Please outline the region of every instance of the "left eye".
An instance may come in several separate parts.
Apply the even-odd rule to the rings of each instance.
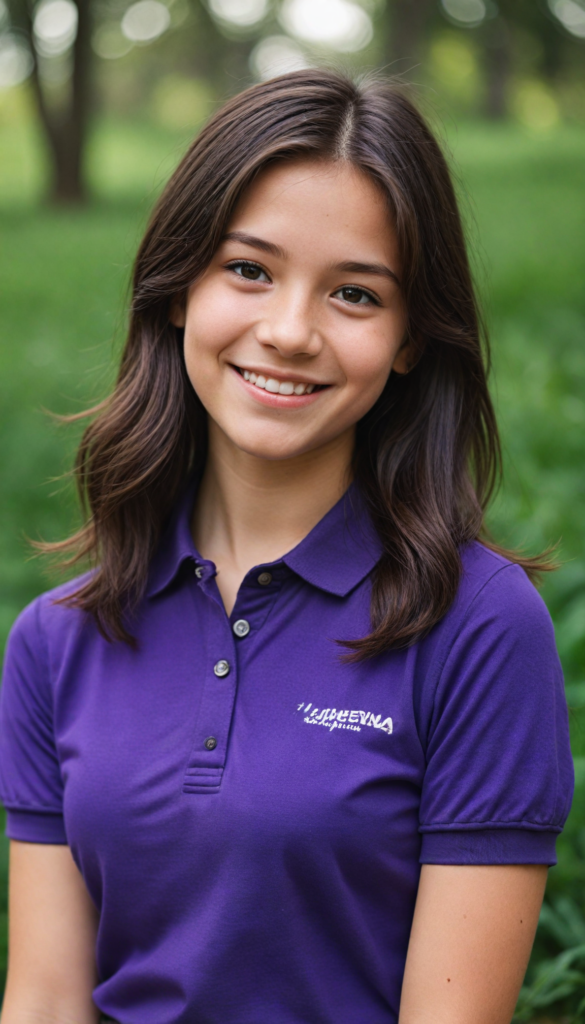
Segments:
[[[335,294],[341,297],[344,301],[354,305],[360,305],[375,304],[375,298],[368,292],[355,286],[347,286],[338,290]]]
[[[238,261],[228,265],[228,269],[232,271],[244,279],[250,281],[259,281],[264,282],[269,280],[268,276],[261,266],[255,263],[243,261]]]

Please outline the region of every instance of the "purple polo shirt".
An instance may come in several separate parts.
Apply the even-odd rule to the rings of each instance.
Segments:
[[[555,839],[569,810],[572,772],[562,678],[548,612],[523,571],[476,543],[464,550],[464,575],[454,605],[427,638],[405,651],[392,651],[364,663],[347,664],[336,641],[368,632],[371,575],[381,548],[354,487],[286,557],[248,572],[228,619],[216,585],[214,565],[197,554],[189,532],[193,487],[178,507],[151,568],[148,590],[133,623],[139,649],[104,641],[89,618],[54,602],[71,584],[39,598],[23,612],[12,631],[6,659],[0,718],[0,794],[8,810],[8,836],[24,841],[69,844],[100,915],[97,952],[100,981],[93,996],[100,1010],[128,1024],[395,1024],[421,862],[447,864],[555,863]]]

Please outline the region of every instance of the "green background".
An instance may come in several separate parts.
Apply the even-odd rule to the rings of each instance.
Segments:
[[[562,568],[546,579],[542,591],[552,614],[567,680],[573,744],[580,781],[585,772],[585,562],[582,531],[585,520],[585,127],[565,124],[534,134],[516,124],[461,123],[438,127],[454,163],[479,282],[491,330],[494,358],[492,385],[502,428],[506,470],[505,484],[490,513],[490,525],[497,540],[536,553],[555,543]],[[0,638],[3,642],[18,610],[54,580],[40,560],[32,558],[25,537],[59,539],[79,522],[69,471],[81,427],[63,427],[47,413],[76,413],[108,393],[124,331],[128,280],[134,250],[156,193],[188,141],[186,135],[153,126],[148,120],[101,119],[92,138],[89,163],[96,199],[86,209],[52,210],[39,204],[45,167],[39,134],[31,118],[0,115],[0,149],[7,157],[0,163],[1,410]],[[580,783],[567,832],[559,842],[560,864],[551,871],[549,885],[550,920],[540,928],[529,979],[562,950],[585,942],[585,787]],[[576,978],[552,1003],[552,1011],[574,1013],[585,984]],[[5,955],[5,910],[2,906],[0,971]],[[537,1004],[532,996],[521,1011],[528,1020]],[[5,874],[5,844],[0,869]]]

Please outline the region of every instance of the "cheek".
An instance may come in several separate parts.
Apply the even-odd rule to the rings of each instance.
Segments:
[[[237,301],[238,297],[229,291],[211,283],[198,286],[190,295],[187,308],[185,331],[185,356],[187,365],[198,357],[215,356],[240,336],[246,328],[243,316],[242,303]]]
[[[207,382],[212,380],[214,368],[217,364],[217,355],[224,346],[221,335],[221,330],[216,318],[212,314],[212,303],[207,301],[204,294],[189,302],[186,319],[184,339],[184,355],[186,370],[192,385],[206,406]]]
[[[364,401],[373,394],[376,398],[382,390],[389,375],[396,352],[400,344],[400,337],[396,337],[396,331],[377,329],[370,332],[363,332],[351,339],[349,344],[345,344],[339,356],[349,388],[364,396]]]

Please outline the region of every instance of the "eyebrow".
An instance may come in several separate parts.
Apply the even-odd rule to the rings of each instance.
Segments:
[[[332,269],[343,272],[366,274],[386,277],[390,279],[400,286],[400,281],[398,277],[390,268],[383,264],[377,263],[368,263],[353,261],[346,261],[335,265]]]
[[[286,253],[280,246],[252,235],[238,231],[232,231],[223,236],[222,242],[235,241],[275,256],[282,259],[286,259]]]
[[[334,271],[374,275],[388,278],[400,286],[400,281],[398,277],[390,268],[383,264],[355,261],[344,261],[330,267]],[[286,259],[286,251],[276,244],[252,235],[238,231],[228,232],[221,241],[235,241],[282,259]]]

